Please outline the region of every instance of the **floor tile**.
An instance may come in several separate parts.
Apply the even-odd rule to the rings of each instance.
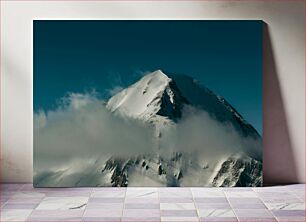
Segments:
[[[17,191],[16,193],[15,191],[11,198],[17,199],[20,198],[20,199],[25,198],[44,198],[46,196],[45,193],[36,192],[34,191],[30,192],[24,191]]]
[[[1,220],[4,221],[65,221],[106,221],[110,222],[123,221],[129,222],[144,221],[156,222],[163,221],[183,221],[188,222],[199,221],[237,221],[236,215],[239,219],[239,222],[277,222],[298,222],[305,221],[305,185],[298,185],[252,188],[150,188],[114,188],[114,187],[102,188],[33,188],[32,184],[2,184],[0,193],[1,211]]]
[[[287,187],[288,186],[268,186],[264,187],[253,187],[252,190],[258,193],[266,192],[281,193],[285,193],[289,191]]]
[[[123,203],[104,203],[98,202],[94,203],[92,202],[88,202],[86,206],[86,209],[123,209],[124,205]]]
[[[157,188],[128,188],[126,192],[126,198],[158,198],[158,192]]]
[[[240,218],[269,218],[273,218],[273,216],[269,210],[265,209],[234,209],[234,211],[237,217]]]
[[[290,198],[292,199],[285,198],[281,198],[273,197],[275,198],[271,197],[273,198],[265,198],[261,200],[266,204],[273,203],[294,203],[301,202],[303,201],[297,198]]]
[[[278,193],[276,194],[272,192],[267,193],[265,192],[261,192],[263,193],[258,193],[258,195],[263,202],[272,203],[282,203],[284,202],[289,203],[300,202],[301,200],[299,199],[294,195],[289,192],[285,193]]]
[[[289,192],[294,195],[298,198],[299,198],[303,200],[305,200],[305,191],[297,191],[293,192]]]
[[[47,197],[42,200],[42,201],[37,207],[36,209],[39,210],[57,210],[84,209],[88,201],[88,197]]]
[[[277,217],[304,217],[305,219],[305,210],[272,210],[272,213]]]
[[[239,221],[240,222],[276,222],[278,221],[274,218],[263,218],[247,217],[243,217],[238,219]]]
[[[159,199],[157,198],[127,198],[123,201],[127,204],[128,203],[144,203],[142,204],[151,203],[157,204],[159,203]]]
[[[277,220],[279,222],[304,222],[306,221],[305,217],[278,217]]]
[[[34,191],[34,188],[35,190],[37,189],[32,186],[34,185],[30,183],[26,184],[23,184],[20,189],[20,191]]]
[[[11,198],[7,201],[7,203],[11,203],[14,204],[12,203],[18,204],[16,203],[25,204],[37,204],[41,202],[44,198],[43,197],[33,198],[28,197],[30,198],[23,197],[25,198],[19,198],[19,197],[17,198],[13,197]]]
[[[201,217],[200,220],[202,222],[238,222],[237,218],[235,217]]]
[[[159,200],[160,198],[160,203],[193,203],[193,198],[181,197],[176,198],[172,197],[160,197]]]
[[[194,203],[160,203],[160,209],[163,210],[195,210],[196,208]]]
[[[40,210],[34,209],[36,210],[33,210],[30,216],[30,218],[67,218],[75,218],[82,217],[84,212],[85,211],[80,209],[70,210]]]
[[[83,197],[89,197],[91,193],[90,191],[47,191],[49,192],[44,192],[47,197],[72,197],[76,196]]]
[[[305,190],[306,188],[305,184],[294,184],[290,185],[288,185],[285,187],[291,190],[292,189],[298,189]]]
[[[72,222],[72,221],[75,222],[79,222],[83,220],[83,218],[81,217],[72,217],[74,216],[70,217],[69,216],[65,217],[31,217],[31,216],[26,220],[29,222],[35,221],[36,222],[69,222],[67,221]]]
[[[236,204],[231,204],[231,207],[234,209],[267,209],[267,207],[262,203],[255,203],[257,204],[249,203],[234,203]]]
[[[232,197],[237,198],[241,197],[246,198],[244,197],[249,198],[254,198],[258,197],[256,193],[252,191],[229,191],[225,192],[226,197],[230,198]]]
[[[121,222],[139,222],[137,221],[142,222],[160,222],[161,218],[160,220],[160,217],[149,217],[146,216],[142,217],[122,217],[122,218]]]
[[[124,209],[123,212],[123,217],[132,218],[143,218],[147,217],[151,218],[160,217],[160,210],[158,209]]]
[[[90,203],[122,203],[124,202],[124,198],[106,198],[94,197],[90,197],[88,201]]]
[[[228,200],[224,197],[217,197],[215,198],[211,197],[207,198],[199,197],[200,198],[196,197],[195,196],[194,201],[197,203],[228,203]]]
[[[199,209],[230,209],[231,207],[229,203],[225,202],[223,203],[195,203],[195,206]]]
[[[160,204],[156,203],[126,203],[124,206],[125,209],[158,209],[160,208]]]
[[[38,205],[38,203],[25,203],[27,204],[21,203],[9,203],[5,204],[2,208],[3,209],[35,209]]]
[[[95,191],[91,193],[91,197],[98,197],[111,198],[115,197],[116,198],[124,198],[126,193],[126,191],[124,190],[116,190],[112,191]]]
[[[0,188],[1,192],[4,191],[17,191],[21,189],[21,187],[25,184],[0,184]]]
[[[105,218],[112,217],[121,217],[122,215],[123,210],[121,209],[86,209],[84,213],[84,217],[107,217]]]
[[[214,197],[212,198],[219,197],[225,197],[225,195],[223,191],[223,190],[215,188],[191,188],[192,193],[194,197]]]
[[[161,216],[164,217],[197,217],[197,211],[195,210],[161,210]]]
[[[234,210],[228,209],[200,209],[199,208],[198,213],[200,217],[206,217],[204,218],[211,217],[235,217],[235,215],[233,211]]]
[[[121,222],[121,217],[83,217],[83,220],[81,221],[88,222]]]
[[[183,192],[181,193],[187,192],[191,192],[191,189],[193,188],[187,187],[159,187],[158,189],[159,193],[160,191],[165,192]]]
[[[261,199],[257,198],[252,198],[248,197],[244,198],[230,198],[232,197],[228,198],[229,203],[232,204],[259,204],[263,203]]]
[[[1,221],[19,221],[25,221],[28,217],[31,214],[32,210],[26,209],[1,209]]]
[[[163,217],[163,215],[161,218],[161,222],[199,222],[199,218],[197,217]]]
[[[1,196],[0,199],[1,207],[8,201],[10,197],[5,197]]]
[[[254,191],[252,187],[223,187],[219,188],[214,188],[216,189],[220,189],[226,192],[228,191],[231,192],[240,192],[249,191],[253,192]]]
[[[127,189],[127,187],[95,187],[91,188],[92,190],[93,191],[109,191],[107,192],[120,191],[118,190],[122,191],[126,191]]]
[[[305,210],[305,203],[299,202],[301,203],[266,203],[267,208],[270,210]]]
[[[183,198],[192,198],[192,194],[190,189],[188,188],[171,188],[173,189],[165,188],[159,188],[159,196],[161,197],[168,198],[166,197]]]
[[[230,204],[231,207],[235,209],[265,209],[267,208],[262,201],[258,198],[228,198],[228,200]]]

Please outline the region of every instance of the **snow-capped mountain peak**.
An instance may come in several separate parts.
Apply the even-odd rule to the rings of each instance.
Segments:
[[[153,135],[154,142],[144,146],[150,146],[152,152],[147,152],[129,156],[121,156],[114,153],[109,156],[102,156],[93,161],[88,161],[88,166],[85,172],[91,175],[92,180],[88,181],[74,172],[68,171],[57,171],[47,174],[37,174],[36,179],[36,185],[41,186],[53,184],[57,186],[63,186],[63,175],[67,178],[66,173],[70,175],[69,180],[64,181],[69,185],[118,186],[252,186],[260,186],[262,182],[261,138],[257,132],[224,98],[215,94],[210,90],[191,77],[182,75],[166,74],[160,69],[144,76],[138,81],[119,92],[107,101],[106,106],[114,115],[118,114],[125,117],[137,119],[144,123],[144,127],[153,126],[155,130]],[[218,122],[218,129],[216,137],[210,138],[204,135],[215,125],[205,124],[199,129],[190,124],[188,129],[181,130],[177,135],[186,138],[183,134],[188,134],[188,143],[184,144],[184,149],[179,148],[175,135],[173,139],[171,133],[176,133],[185,124],[189,114],[196,115],[198,111],[205,111],[205,118],[212,117],[208,119]],[[198,130],[206,140],[198,140],[198,136],[194,135]],[[213,140],[225,140],[226,146],[223,151],[222,144]],[[228,135],[228,129],[236,133]],[[223,127],[226,127],[226,134],[222,131]],[[194,142],[198,148],[194,150]],[[237,138],[239,142],[233,143]],[[182,109],[188,105],[188,109]]]
[[[158,70],[144,76],[138,81],[132,85],[126,88],[109,99],[107,103],[107,108],[113,112],[117,112],[125,116],[144,120],[155,124],[164,124],[166,121],[172,123],[178,121],[182,115],[184,105],[188,104],[198,109],[205,111],[211,115],[211,117],[222,123],[229,123],[242,135],[246,137],[250,136],[254,138],[260,138],[260,136],[254,128],[248,123],[243,118],[224,98],[215,94],[210,90],[204,86],[200,85],[196,80],[188,76],[183,75],[167,74],[160,70]]]
[[[176,121],[181,115],[183,104],[188,103],[187,100],[182,97],[174,81],[160,70],[156,71],[146,75],[137,82],[110,98],[107,104],[107,108],[113,112],[118,112],[129,117],[131,117],[153,122],[157,119],[165,121]]]

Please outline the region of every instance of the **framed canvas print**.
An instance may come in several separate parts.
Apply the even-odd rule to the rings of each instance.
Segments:
[[[151,20],[35,20],[33,23],[34,41],[34,187],[52,187],[111,186],[115,187],[136,186],[189,186],[203,187],[262,186],[262,33],[263,23],[259,21]]]

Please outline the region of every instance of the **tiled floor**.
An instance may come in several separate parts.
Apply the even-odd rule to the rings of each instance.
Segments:
[[[198,221],[243,221],[247,222],[254,221],[263,221],[268,222],[277,221],[284,222],[305,221],[305,185],[294,185],[273,187],[253,188],[126,188],[46,188],[34,189],[31,184],[1,184],[1,221],[37,221],[41,222],[48,221],[131,221],[185,221],[189,222]]]

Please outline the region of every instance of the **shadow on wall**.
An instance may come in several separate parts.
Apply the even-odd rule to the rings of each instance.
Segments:
[[[264,185],[286,184],[298,182],[296,167],[293,154],[292,145],[289,132],[285,109],[282,96],[278,75],[273,52],[273,48],[270,37],[268,24],[264,23],[263,28],[263,130],[263,165]]]

